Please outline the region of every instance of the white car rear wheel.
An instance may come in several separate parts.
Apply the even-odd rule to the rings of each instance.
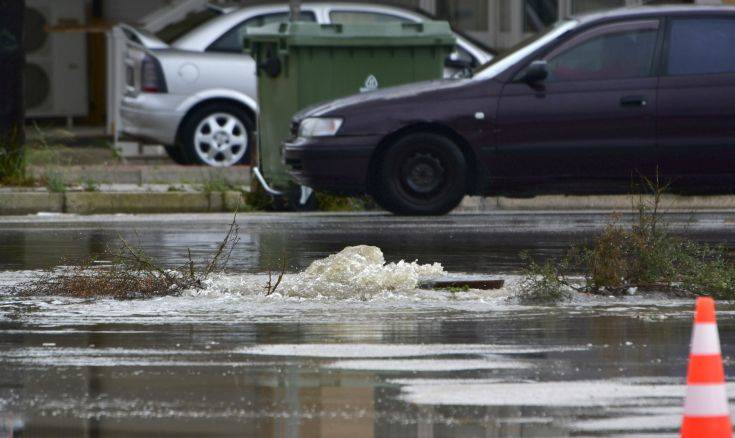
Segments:
[[[238,164],[243,164],[248,162],[253,123],[248,115],[242,110],[234,106],[224,104],[207,106],[199,110],[188,119],[182,133],[185,153],[191,162],[216,167],[227,167]]]

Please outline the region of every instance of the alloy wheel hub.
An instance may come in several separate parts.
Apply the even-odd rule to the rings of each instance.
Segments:
[[[229,135],[225,132],[219,132],[214,135],[214,139],[218,147],[219,146],[220,147],[229,143]]]
[[[227,113],[214,113],[202,120],[197,127],[194,136],[194,142],[195,150],[201,161],[211,166],[222,167],[227,167],[238,163],[246,153],[248,145],[247,132],[242,122],[236,117]]]

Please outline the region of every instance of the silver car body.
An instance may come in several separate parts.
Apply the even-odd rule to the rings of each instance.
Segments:
[[[288,13],[288,6],[284,4],[247,7],[232,10],[203,24],[178,39],[169,46],[147,33],[128,27],[125,32],[130,36],[126,53],[126,88],[121,105],[121,129],[124,134],[164,145],[174,145],[183,122],[188,114],[203,104],[221,101],[238,104],[254,119],[258,111],[256,78],[254,60],[245,54],[206,51],[210,46],[228,31],[250,19],[276,13]],[[351,12],[380,14],[416,22],[429,19],[412,11],[386,6],[351,3],[309,3],[302,5],[302,13],[312,14],[318,23],[330,23],[332,12]],[[141,62],[145,56],[153,56],[160,64],[167,88],[165,93],[149,93],[141,91]],[[472,57],[475,63],[482,64],[491,59],[493,55],[458,34],[457,43],[460,51]]]

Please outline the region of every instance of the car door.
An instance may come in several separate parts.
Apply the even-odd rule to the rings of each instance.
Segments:
[[[496,154],[492,166],[495,177],[522,178],[529,181],[554,179],[591,180],[613,180],[627,184],[639,174],[650,175],[655,167],[655,138],[656,78],[653,74],[660,20],[648,19],[604,24],[582,32],[547,52],[543,59],[548,62],[549,76],[545,81],[532,85],[516,80],[506,84],[502,91],[496,122]]]
[[[659,83],[658,119],[657,130],[662,175],[668,180],[675,181],[682,179],[705,181],[713,181],[734,175],[735,169],[735,17],[673,17],[668,24],[667,39],[662,76]]]

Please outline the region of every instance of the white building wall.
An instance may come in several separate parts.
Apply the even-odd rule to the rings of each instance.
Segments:
[[[162,7],[174,2],[175,0],[107,0],[103,2],[103,12],[105,20],[114,21],[118,21],[134,23],[144,16]]]

